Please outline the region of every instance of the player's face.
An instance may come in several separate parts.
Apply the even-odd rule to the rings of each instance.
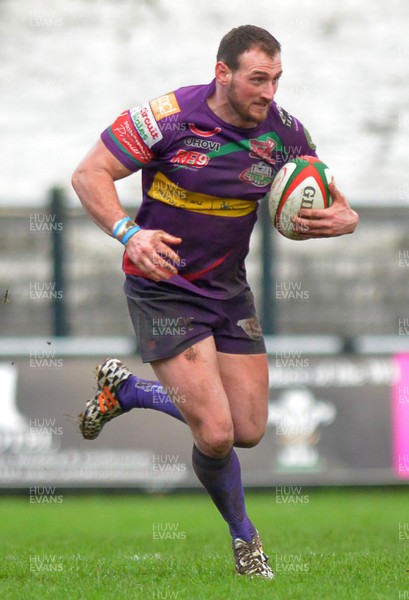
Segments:
[[[278,87],[278,82],[282,73],[281,56],[278,52],[273,58],[269,56],[259,49],[255,48],[242,54],[239,59],[239,68],[235,71],[228,70],[226,90],[226,98],[236,126],[243,127],[255,127],[265,120]]]

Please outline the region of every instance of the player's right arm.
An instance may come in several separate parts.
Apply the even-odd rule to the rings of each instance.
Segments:
[[[108,150],[100,139],[78,166],[72,177],[72,185],[85,209],[92,219],[108,234],[112,236],[114,224],[128,215],[119,200],[115,185],[115,181],[128,176],[133,173],[128,169]],[[167,279],[178,272],[175,266],[179,261],[179,257],[167,244],[176,245],[182,240],[161,230],[141,230],[130,237],[126,244],[126,250],[131,260],[147,277],[156,281]]]

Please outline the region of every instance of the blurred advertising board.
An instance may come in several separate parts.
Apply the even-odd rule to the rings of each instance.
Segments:
[[[409,353],[387,356],[334,354],[321,356],[278,351],[269,355],[270,381],[269,417],[265,437],[257,447],[249,450],[239,449],[244,483],[249,486],[282,488],[286,486],[395,484],[409,482]],[[20,356],[0,363],[3,398],[0,425],[0,489],[26,488],[38,489],[67,488],[140,488],[151,490],[195,487],[199,485],[191,467],[192,436],[185,425],[157,411],[137,409],[110,422],[93,442],[83,440],[78,431],[78,415],[95,389],[94,368],[101,358],[65,357],[38,352],[34,358]],[[121,359],[144,379],[154,377],[150,365],[143,365],[134,355]]]

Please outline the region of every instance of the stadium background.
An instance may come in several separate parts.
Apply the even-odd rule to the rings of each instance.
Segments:
[[[357,233],[347,238],[293,243],[258,226],[247,266],[259,308],[267,325],[271,373],[270,416],[266,437],[256,450],[241,453],[245,484],[270,490],[276,498],[281,485],[283,501],[303,502],[305,489],[288,486],[408,484],[409,472],[409,382],[406,377],[409,348],[408,272],[409,264],[408,202],[409,198],[409,101],[407,91],[409,68],[409,6],[402,0],[333,3],[284,1],[250,3],[238,0],[232,6],[214,2],[178,0],[74,2],[3,0],[0,4],[0,78],[3,86],[0,100],[2,180],[0,195],[0,375],[4,400],[0,424],[0,487],[4,493],[16,490],[53,499],[58,489],[79,488],[154,490],[189,488],[197,485],[190,468],[191,439],[185,427],[157,413],[136,413],[112,423],[94,444],[86,443],[77,433],[76,417],[94,384],[92,370],[99,359],[116,354],[142,375],[150,376],[151,370],[139,362],[122,292],[121,247],[98,230],[82,212],[68,182],[73,169],[102,130],[121,110],[186,84],[207,82],[212,77],[215,51],[222,34],[235,25],[250,22],[267,27],[282,42],[285,73],[276,100],[303,121],[361,219]],[[119,183],[120,196],[132,215],[140,199],[137,176]],[[63,244],[63,271],[53,271],[55,244]],[[59,189],[64,211],[61,215],[50,201]],[[56,315],[64,334],[56,337]]]

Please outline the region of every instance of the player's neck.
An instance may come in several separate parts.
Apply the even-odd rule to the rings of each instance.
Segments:
[[[207,98],[207,103],[211,111],[224,122],[238,128],[249,129],[257,127],[258,123],[256,122],[251,122],[243,120],[234,110],[225,96],[216,85],[214,92]]]

